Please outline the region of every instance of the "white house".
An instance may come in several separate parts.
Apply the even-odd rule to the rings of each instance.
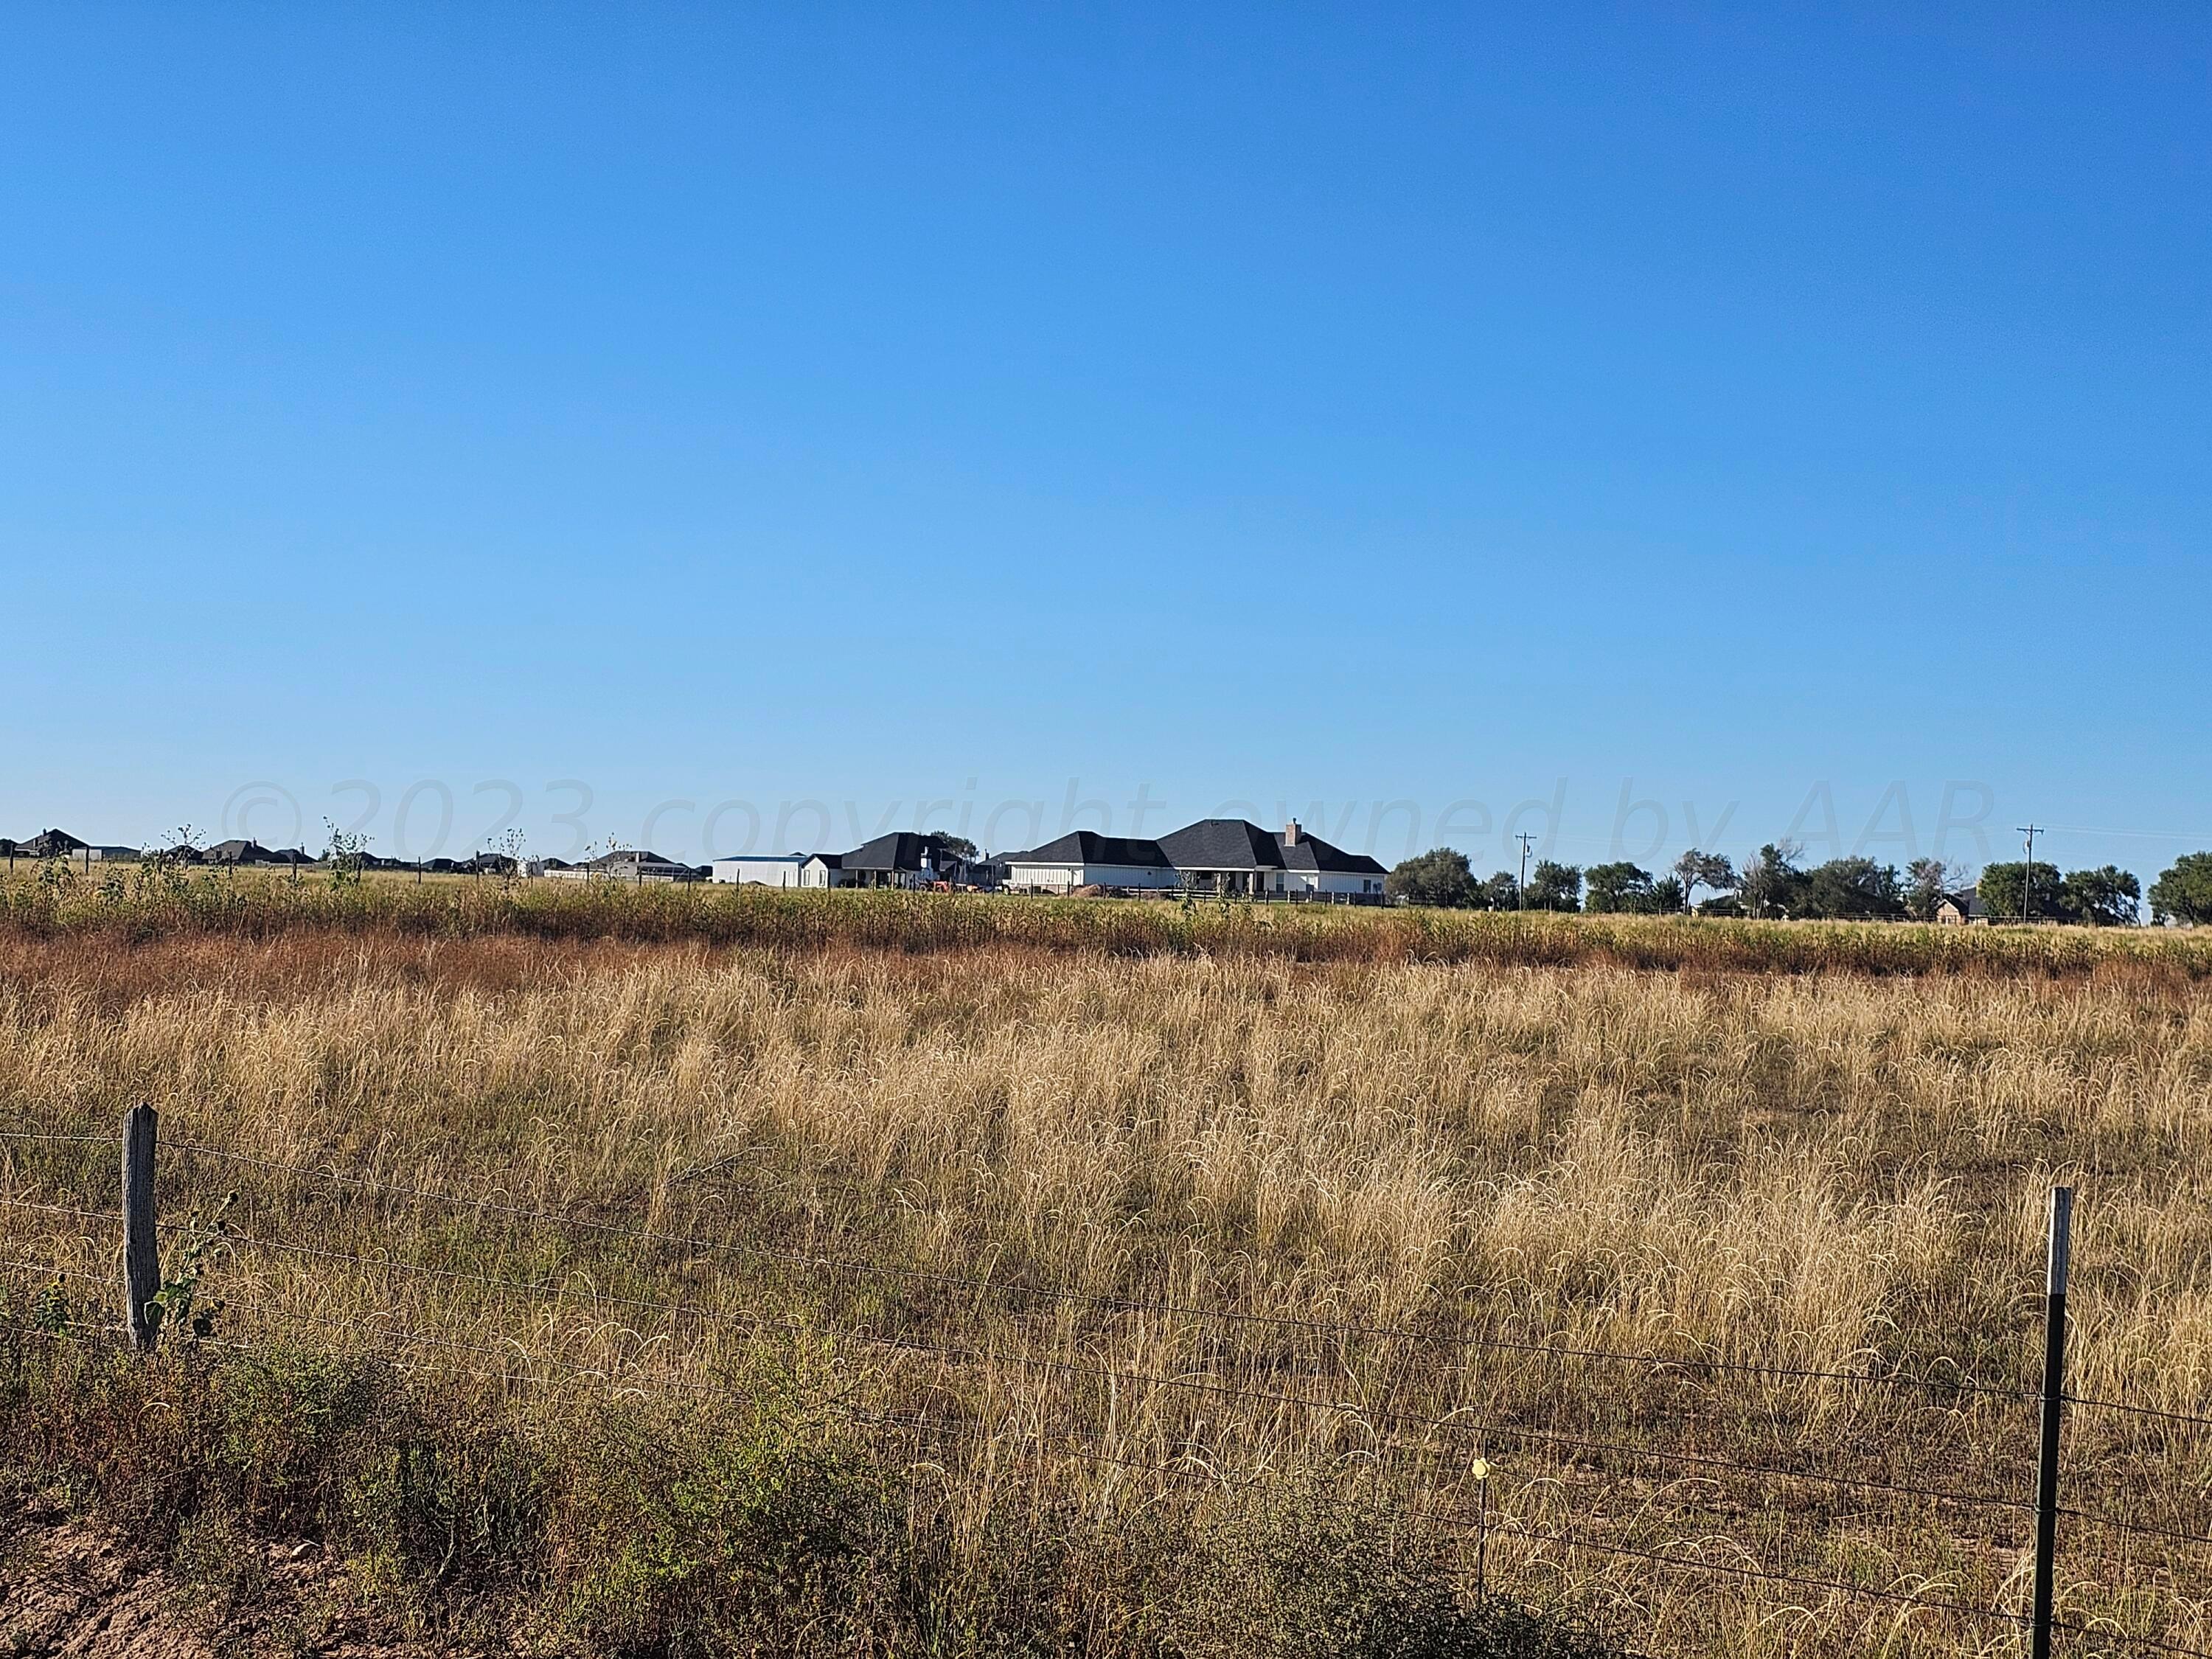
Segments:
[[[836,886],[918,889],[962,884],[966,876],[963,860],[941,833],[915,831],[890,833],[878,836],[850,851],[836,856]]]
[[[1207,819],[1162,836],[1158,845],[1189,886],[1206,892],[1265,898],[1275,897],[1380,902],[1386,870],[1370,856],[1346,852],[1306,833],[1295,819],[1276,834],[1242,819]]]
[[[1307,834],[1295,820],[1278,835],[1242,819],[1207,819],[1151,841],[1110,837],[1089,831],[1075,831],[1030,851],[1006,855],[1007,884],[1017,889],[1064,892],[1091,885],[1127,891],[1174,890],[1254,898],[1380,903],[1386,872],[1379,862],[1364,854],[1350,854]]]
[[[1127,890],[1175,889],[1182,878],[1157,842],[1108,836],[1091,830],[1077,830],[1029,851],[1005,855],[1007,886],[1018,890],[1066,892],[1090,885]]]
[[[1348,853],[1305,833],[1294,819],[1276,839],[1284,865],[1284,885],[1288,891],[1323,897],[1379,902],[1384,892],[1385,867],[1370,856]]]
[[[964,884],[971,874],[960,855],[941,835],[922,832],[891,832],[842,854],[738,854],[714,860],[711,870],[714,881],[811,889],[854,887],[919,889]]]

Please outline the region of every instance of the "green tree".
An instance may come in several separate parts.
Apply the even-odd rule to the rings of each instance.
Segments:
[[[1584,907],[1591,913],[1651,914],[1656,909],[1653,874],[1628,860],[1591,866],[1587,873],[1587,896]]]
[[[2137,877],[2109,864],[2098,869],[2070,872],[2064,878],[2063,888],[2063,909],[2069,918],[2091,926],[2133,926],[2140,920],[2142,892]]]
[[[1802,913],[1805,875],[1797,862],[1802,849],[1797,842],[1787,840],[1762,846],[1755,860],[1747,864],[1738,877],[1737,891],[1745,912],[1755,917],[1778,915],[1785,917]]]
[[[1407,859],[1397,865],[1385,878],[1384,895],[1394,900],[1412,904],[1463,908],[1477,902],[1476,884],[1465,854],[1448,848],[1438,848]]]
[[[1738,881],[1733,863],[1726,854],[1703,852],[1693,848],[1682,854],[1674,865],[1674,875],[1682,893],[1681,908],[1686,909],[1698,888],[1703,885],[1717,894],[1734,891]]]
[[[1494,910],[1510,910],[1519,908],[1519,884],[1517,876],[1511,872],[1499,871],[1477,886],[1475,902],[1477,907]]]
[[[1913,860],[1906,868],[1904,899],[1906,913],[1912,921],[1932,923],[1942,902],[1970,886],[1966,871],[1960,866],[1933,856]]]
[[[360,886],[368,861],[365,836],[340,830],[333,822],[325,818],[330,844],[323,858],[329,866],[331,883],[335,889]]]
[[[1528,908],[1561,911],[1579,910],[1583,882],[1582,868],[1547,860],[1538,860],[1528,884],[1526,903]]]
[[[2183,855],[2153,883],[2148,896],[2154,920],[2162,924],[2169,920],[2190,925],[2212,923],[2212,852],[2197,852]]]
[[[2015,861],[1989,865],[1981,873],[1977,890],[1993,921],[2020,921],[2025,913],[2027,921],[2071,921],[2060,872],[2055,865],[2037,860],[2030,874],[2025,863]],[[2023,895],[2023,880],[2031,880],[2028,890]]]
[[[1880,866],[1862,856],[1830,860],[1805,873],[1797,914],[1807,916],[1852,920],[1898,920],[1906,914],[1902,878],[1893,866]]]

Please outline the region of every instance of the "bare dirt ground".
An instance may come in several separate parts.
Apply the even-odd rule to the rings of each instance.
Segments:
[[[344,1606],[343,1585],[312,1543],[254,1545],[264,1559],[229,1563],[232,1571],[249,1571],[257,1590],[247,1610],[229,1610],[225,1593],[184,1581],[170,1570],[148,1566],[125,1538],[50,1508],[31,1505],[0,1516],[0,1652],[14,1659],[257,1659],[263,1656],[318,1656],[318,1659],[417,1659],[424,1650],[381,1635]]]

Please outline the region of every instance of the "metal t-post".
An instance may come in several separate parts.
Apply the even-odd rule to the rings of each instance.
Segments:
[[[2031,1638],[2031,1659],[2050,1659],[2053,1624],[2053,1592],[2062,1408],[2064,1396],[2064,1345],[2073,1188],[2060,1186],[2052,1189],[2049,1218],[2046,1300],[2046,1340],[2041,1406],[2040,1441],[2036,1506],[2036,1539]]]

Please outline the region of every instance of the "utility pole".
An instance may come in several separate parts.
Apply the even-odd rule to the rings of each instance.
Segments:
[[[2042,827],[2031,824],[2016,827],[2026,836],[2026,862],[2024,866],[2021,921],[2025,925],[2031,921],[2031,902],[2033,877],[2033,848],[2035,837]]]
[[[1522,832],[1516,836],[1522,847],[1520,878],[1516,890],[1516,909],[1526,911],[1526,890],[1530,844],[1534,836],[1528,832]]]

